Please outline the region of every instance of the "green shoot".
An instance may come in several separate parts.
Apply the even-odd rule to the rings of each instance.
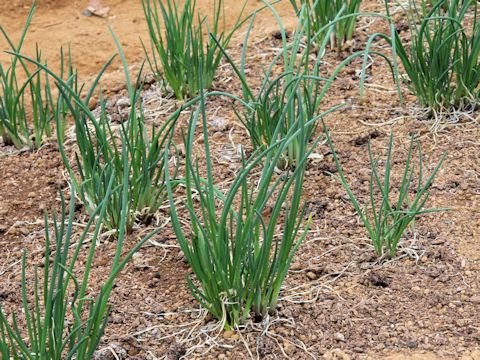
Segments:
[[[219,46],[227,47],[235,31],[245,20],[241,21],[243,9],[230,32],[225,32],[224,28],[225,24],[221,22],[224,6],[223,0],[213,0],[214,7],[211,25],[205,17],[196,16],[196,0],[186,0],[180,10],[177,1],[171,0],[165,1],[157,0],[142,0],[143,8],[149,31],[151,56],[145,45],[143,47],[151,70],[160,78],[160,74],[173,91],[177,99],[181,100],[198,95],[199,88],[208,89],[212,86],[215,75],[223,56]],[[209,35],[205,38],[204,31],[207,31],[220,41],[220,45],[216,44]],[[202,68],[203,74],[198,74],[200,61],[204,64]],[[200,77],[203,79],[201,84]]]
[[[298,16],[301,21],[306,21],[306,17],[310,21],[312,34],[317,34],[321,29],[326,27],[334,21],[340,14],[348,16],[341,20],[337,21],[333,30],[327,35],[326,31],[322,36],[326,35],[330,38],[330,44],[332,48],[342,49],[346,42],[351,41],[353,37],[357,20],[355,14],[359,13],[360,7],[362,0],[289,0]],[[303,5],[307,11],[301,14],[301,9]]]
[[[409,2],[410,10],[406,12],[410,30],[411,40],[408,45],[403,43],[397,32],[392,43],[397,48],[396,52],[405,70],[407,77],[405,81],[409,88],[418,98],[421,105],[431,110],[434,114],[454,108],[459,110],[466,105],[478,103],[480,91],[480,26],[477,18],[478,2],[474,0],[437,0],[432,8],[423,0],[419,6],[412,0]],[[470,13],[473,17],[471,22],[465,21]],[[389,12],[388,2],[384,3]]]
[[[193,113],[185,139],[186,158],[185,163],[185,183],[186,199],[184,204],[187,210],[191,225],[187,228],[181,223],[173,193],[172,178],[165,167],[167,189],[169,194],[172,223],[181,248],[196,277],[188,279],[188,284],[193,295],[202,306],[223,323],[226,329],[235,328],[246,321],[252,312],[258,319],[275,310],[280,290],[293,257],[308,230],[309,223],[302,229],[304,213],[301,206],[301,198],[306,161],[316,142],[308,150],[306,129],[316,120],[307,121],[300,112],[298,121],[289,129],[283,140],[274,142],[265,149],[258,149],[250,159],[243,158],[242,165],[225,195],[215,187],[208,134],[208,125],[204,97],[209,95],[200,90],[200,105]],[[284,152],[294,140],[300,144],[295,170],[282,176],[276,176],[277,163]],[[198,155],[193,152],[194,133],[200,120],[203,128],[203,157],[206,162],[205,168],[199,168]],[[296,100],[301,104],[303,100],[302,93],[298,90]],[[202,177],[206,170],[206,178]]]
[[[395,257],[402,237],[405,231],[415,220],[420,215],[434,212],[443,211],[447,209],[423,209],[429,197],[428,190],[433,180],[445,158],[446,154],[441,157],[431,174],[423,184],[423,162],[420,143],[418,143],[418,186],[412,188],[415,172],[415,166],[412,160],[414,147],[417,143],[413,138],[411,139],[401,183],[396,191],[397,201],[391,202],[394,197],[393,188],[391,183],[392,165],[393,135],[390,136],[387,156],[384,167],[384,175],[382,181],[379,166],[379,161],[374,158],[369,142],[368,148],[371,170],[369,192],[370,204],[362,208],[350,187],[345,177],[332,141],[326,126],[325,133],[331,149],[338,173],[337,179],[344,187],[357,213],[360,217],[373,243],[375,251],[379,257],[386,255],[391,258]]]
[[[365,51],[355,53],[349,56],[336,67],[328,78],[322,78],[320,74],[323,55],[328,44],[328,38],[334,30],[335,24],[343,19],[340,14],[329,24],[325,27],[321,28],[317,34],[311,36],[310,18],[306,17],[306,22],[299,22],[290,43],[288,43],[285,29],[276,10],[269,4],[265,2],[266,6],[270,8],[278,23],[282,41],[281,49],[274,59],[264,71],[264,77],[259,92],[255,93],[253,86],[249,85],[246,68],[246,55],[249,36],[255,20],[255,13],[252,17],[243,45],[243,50],[239,66],[235,63],[221,46],[226,58],[240,79],[244,99],[250,106],[236,112],[238,117],[249,133],[253,145],[255,149],[267,147],[277,140],[283,139],[290,128],[294,127],[300,116],[306,119],[319,118],[339,108],[335,107],[322,111],[321,106],[325,96],[339,73],[344,67],[358,57],[364,57],[361,79],[362,86],[365,79],[366,57],[372,54],[378,55],[385,59],[395,75],[395,67],[384,55],[370,50],[370,45],[375,37],[384,37],[380,34],[373,34],[370,39]],[[301,153],[297,152],[301,148],[300,140],[291,142],[281,157],[277,165],[281,170],[294,167]],[[317,123],[313,122],[305,129],[307,142],[311,139],[315,132]],[[320,35],[327,33],[317,45],[317,53],[313,55],[314,44]],[[303,6],[298,14],[303,17],[307,12],[307,7]],[[275,68],[282,65],[283,69],[281,75],[276,75]],[[301,104],[297,101],[299,90],[303,100]]]
[[[44,141],[54,135],[53,126],[54,114],[60,98],[54,99],[50,82],[49,76],[39,68],[34,71],[29,70],[24,59],[14,55],[20,53],[32,19],[35,12],[35,4],[30,11],[18,44],[14,44],[4,29],[0,26],[0,31],[10,47],[12,58],[10,66],[6,68],[0,63],[0,134],[5,144],[15,146],[18,150],[27,147],[31,149],[39,149]],[[61,71],[60,78],[65,79],[75,89],[76,93],[80,91],[77,86],[76,74],[73,69],[70,51],[67,58],[61,48],[60,60],[61,64]],[[68,113],[66,108],[62,110],[64,121],[60,124],[59,135],[59,141],[63,141],[63,134],[65,130],[65,119]],[[42,63],[41,51],[37,47],[35,59],[37,63]],[[20,76],[26,78],[23,83],[19,81]]]
[[[112,263],[108,277],[101,286],[98,295],[94,298],[90,293],[90,276],[95,257],[96,244],[101,230],[103,221],[112,193],[117,192],[127,196],[128,187],[112,190],[113,178],[110,178],[108,191],[104,200],[95,211],[77,240],[74,229],[75,219],[75,194],[72,188],[68,218],[63,194],[61,196],[61,217],[53,216],[53,233],[49,228],[49,221],[45,214],[45,250],[43,272],[36,266],[33,273],[33,296],[28,297],[31,292],[27,275],[27,253],[22,254],[22,289],[21,294],[24,319],[20,319],[20,315],[12,314],[11,322],[0,303],[0,354],[2,358],[18,360],[25,359],[37,360],[64,359],[92,359],[107,326],[110,311],[109,300],[114,283],[119,274],[135,253],[155,232],[144,238],[123,256],[125,232],[121,230],[116,247],[116,255]],[[83,275],[78,274],[79,256],[90,243],[85,263],[82,268]],[[128,208],[124,205],[120,211],[123,219],[121,226],[125,228]],[[94,233],[90,239],[90,229]],[[126,181],[128,184],[128,173],[126,173]],[[92,225],[96,218],[96,226]]]
[[[132,83],[125,58],[117,38],[112,32],[123,66],[131,105],[127,120],[116,129],[112,127],[107,113],[105,101],[100,94],[100,115],[98,119],[88,108],[88,104],[102,76],[112,61],[113,56],[104,66],[83,99],[78,95],[76,81],[65,81],[43,64],[20,55],[16,55],[34,63],[56,80],[61,97],[55,113],[59,140],[62,136],[60,130],[64,121],[64,112],[67,107],[75,123],[78,150],[73,161],[69,159],[63,143],[59,141],[59,150],[72,182],[86,210],[91,215],[107,194],[110,179],[114,179],[114,188],[121,187],[124,182],[124,171],[129,173],[126,228],[129,233],[137,221],[148,223],[152,218],[166,198],[163,176],[163,167],[167,165],[164,161],[164,149],[171,139],[171,128],[181,110],[176,111],[163,126],[157,129],[152,125],[151,134],[148,134],[141,102],[142,76],[140,71],[136,81]],[[119,192],[112,194],[112,199],[108,204],[103,222],[107,230],[118,230],[122,220],[120,210],[124,204]]]
[[[51,125],[51,111],[52,105],[47,101],[51,97],[50,88],[47,81],[44,85],[42,75],[39,71],[31,72],[22,60],[12,56],[11,65],[7,69],[0,63],[0,134],[5,144],[14,146],[18,149],[25,147],[32,149],[41,147],[44,137],[50,137],[52,132]],[[35,11],[35,6],[32,6],[23,29],[19,42],[16,46],[1,25],[0,31],[13,52],[20,52],[33,16]],[[37,48],[36,61],[41,61],[41,53]],[[20,76],[25,76],[26,80],[22,83],[18,82]],[[23,74],[18,74],[19,68],[23,69]],[[31,106],[31,112],[27,110],[27,105]]]

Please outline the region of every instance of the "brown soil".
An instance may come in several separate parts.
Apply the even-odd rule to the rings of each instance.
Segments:
[[[147,29],[140,0],[105,0],[104,4],[110,7],[109,16],[105,19],[93,16],[88,18],[81,14],[89,1],[69,0],[38,0],[36,13],[32,22],[31,28],[24,45],[23,52],[28,55],[34,55],[37,43],[42,51],[43,58],[48,60],[49,66],[55,69],[59,67],[59,59],[60,47],[71,47],[75,65],[83,79],[87,80],[98,73],[104,64],[116,51],[112,36],[108,30],[109,25],[119,39],[128,62],[133,65],[143,61],[144,55],[140,39],[147,41],[148,37]],[[0,24],[13,39],[17,40],[20,35],[32,2],[28,0],[15,0],[0,2]],[[232,27],[243,5],[243,1],[232,1],[225,1],[226,21],[226,28]],[[106,78],[111,88],[120,84],[123,79],[121,75],[112,70],[120,69],[120,62],[115,62],[112,67],[111,74]],[[212,12],[213,1],[198,1],[199,8],[202,13],[207,15]],[[275,27],[272,16],[265,16],[262,20],[261,28],[271,32]],[[259,0],[249,0],[245,14],[259,8]],[[290,5],[281,3],[278,10],[283,14],[290,14]],[[1,36],[0,41],[0,49],[7,49],[7,45]],[[7,61],[9,57],[1,52],[0,61]],[[287,21],[292,22],[293,16]]]
[[[400,105],[385,65],[377,60],[370,69],[369,85],[367,101],[358,102],[358,61],[342,72],[325,102],[325,107],[347,100],[348,106],[326,119],[349,182],[362,201],[367,199],[369,178],[366,139],[372,137],[372,149],[376,154],[385,155],[390,131],[395,133],[397,171],[405,158],[409,135],[416,133],[422,140],[426,171],[430,173],[444,150],[449,153],[432,187],[428,207],[449,207],[451,211],[422,216],[405,236],[398,257],[390,261],[379,261],[343,189],[328,173],[335,171],[328,146],[322,145],[315,151],[324,159],[309,163],[305,186],[305,198],[314,217],[312,229],[296,256],[282,292],[277,313],[265,324],[250,324],[239,334],[207,332],[216,323],[204,315],[187,290],[184,277],[189,272],[170,225],[143,248],[122,273],[112,296],[113,311],[99,355],[100,359],[115,359],[108,347],[121,359],[176,359],[189,352],[187,358],[242,359],[250,357],[249,351],[261,358],[324,359],[480,359],[480,177],[478,112],[472,115],[478,122],[463,120],[433,133],[429,131],[431,123],[417,115],[415,98],[407,95],[405,107]],[[40,263],[44,244],[42,214],[45,209],[58,209],[57,189],[67,190],[63,167],[54,143],[50,142],[35,153],[17,153],[6,147],[0,149],[0,300],[7,309],[20,312],[20,260],[23,248],[28,250],[30,264]],[[36,41],[54,67],[59,45],[71,43],[76,65],[86,81],[97,72],[103,63],[115,50],[106,26],[109,22],[121,41],[130,64],[135,64],[143,58],[139,37],[146,38],[141,5],[136,1],[109,0],[110,19],[86,18],[81,15],[85,3],[65,1],[41,1],[24,50],[31,52]],[[211,133],[218,183],[224,183],[241,164],[231,142],[249,147],[250,143],[241,125],[223,99],[209,102],[210,117],[222,106],[222,122],[212,122]],[[281,44],[274,36],[275,26],[268,15],[261,18],[250,46],[249,72],[257,75]],[[30,2],[22,0],[0,3],[0,23],[12,34],[18,34]],[[114,249],[112,241],[100,244],[92,284],[98,284],[105,278]],[[234,77],[231,68],[223,66],[214,87],[239,93],[238,82],[225,80]],[[170,105],[153,86],[144,96],[150,99],[148,111],[155,112]],[[113,103],[123,96],[121,73],[112,70],[107,85],[119,92],[110,98]],[[326,56],[326,72],[346,54],[331,53]],[[130,245],[154,227],[139,227],[127,241]],[[289,27],[295,22],[284,1],[281,8]],[[231,55],[238,60],[240,35],[231,46]],[[377,1],[365,1],[365,10],[382,9]],[[359,32],[355,46],[362,44],[367,30]],[[385,30],[383,24],[376,22],[367,31]],[[167,219],[167,213],[160,212],[160,223]],[[237,11],[240,2],[227,2]],[[205,10],[210,2],[198,1]],[[258,2],[251,1],[250,8],[258,7]]]

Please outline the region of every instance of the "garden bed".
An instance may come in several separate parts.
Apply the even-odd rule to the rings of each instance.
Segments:
[[[185,355],[189,358],[240,359],[251,357],[304,359],[313,358],[432,359],[439,358],[480,359],[480,144],[479,111],[437,125],[423,116],[414,96],[407,95],[403,106],[399,101],[387,64],[376,58],[369,69],[366,100],[358,98],[358,71],[361,65],[357,60],[340,73],[325,102],[326,107],[346,101],[346,107],[328,116],[326,120],[346,176],[359,200],[368,201],[369,161],[367,147],[369,137],[374,154],[385,156],[391,131],[395,134],[394,167],[400,175],[408,149],[409,137],[415,135],[422,141],[425,172],[430,174],[444,151],[448,154],[430,189],[429,207],[451,209],[443,212],[421,216],[403,238],[396,258],[379,260],[341,184],[330,175],[336,171],[329,145],[321,142],[307,166],[303,194],[313,221],[305,241],[295,256],[281,293],[277,312],[259,323],[249,321],[241,332],[223,332],[214,320],[193,300],[184,279],[189,270],[170,224],[168,206],[163,207],[151,225],[137,227],[127,239],[128,248],[155,227],[162,226],[162,230],[141,248],[119,277],[111,297],[112,313],[98,355],[98,359],[175,359]],[[28,264],[42,264],[44,237],[42,211],[59,209],[58,190],[68,192],[67,179],[56,144],[52,139],[35,152],[18,152],[7,146],[0,146],[0,300],[7,312],[21,312],[20,282],[22,250],[28,251]],[[251,149],[250,139],[225,98],[215,98],[207,103],[209,127],[217,187],[224,190],[241,165],[240,146]],[[79,61],[77,65],[87,80],[107,57],[95,50],[101,43],[90,38],[97,36],[112,45],[103,19],[76,19],[80,8],[41,3],[27,46],[44,37],[43,16],[50,21],[50,10],[57,19],[63,15],[81,23],[87,40],[76,43],[73,49],[75,58],[92,58],[96,66]],[[138,34],[122,36],[131,32],[121,27],[133,23],[143,37],[144,29],[141,6],[114,0],[111,20],[132,64],[142,58]],[[248,72],[253,81],[281,45],[273,25],[261,26],[261,18],[249,47]],[[152,83],[143,94],[148,123],[163,124],[170,109],[179,105]],[[100,284],[108,274],[108,267],[115,250],[113,240],[105,236],[100,244],[92,273],[91,284]],[[106,77],[111,115],[119,112],[126,95],[119,73],[113,72]],[[230,66],[225,61],[217,74],[214,89],[240,93],[240,87]],[[366,27],[370,20],[365,20],[363,29],[357,35],[351,47],[361,47],[368,32],[389,29],[379,20]],[[13,26],[12,16],[20,23],[26,13],[8,8],[8,20],[0,4],[0,22]],[[341,53],[333,52],[325,57],[325,73],[348,54],[348,49]],[[239,59],[243,31],[239,31],[228,52],[235,61]],[[381,11],[384,5],[377,1],[365,1],[364,9]],[[55,40],[41,47],[47,53],[55,54],[59,47]],[[294,16],[283,3],[281,8],[287,24],[293,24]],[[80,206],[75,231],[81,231],[86,217]],[[62,44],[76,36],[65,34]],[[68,152],[75,150],[70,143]]]

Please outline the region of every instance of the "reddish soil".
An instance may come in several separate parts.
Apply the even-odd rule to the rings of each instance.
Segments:
[[[336,171],[327,145],[320,145],[316,151],[323,159],[309,163],[305,186],[305,198],[314,217],[312,228],[296,256],[282,291],[277,313],[269,321],[269,325],[251,323],[239,334],[221,333],[211,330],[216,323],[203,313],[186,288],[185,275],[189,272],[170,225],[142,248],[120,277],[111,299],[113,310],[98,359],[128,359],[177,359],[187,354],[186,358],[231,359],[259,358],[321,359],[480,359],[480,140],[479,112],[472,114],[473,121],[465,119],[434,132],[429,131],[432,123],[415,114],[418,105],[414,97],[406,95],[405,106],[400,104],[385,64],[377,59],[370,69],[367,101],[358,102],[358,61],[346,68],[331,90],[324,107],[347,100],[348,106],[326,119],[349,182],[362,202],[368,198],[369,163],[365,138],[372,137],[372,150],[384,157],[390,131],[395,133],[395,165],[398,172],[405,159],[409,135],[416,134],[422,139],[426,173],[431,171],[444,151],[449,153],[432,187],[428,207],[449,207],[450,211],[423,216],[416,221],[415,229],[407,232],[397,258],[379,262],[343,188],[328,173]],[[17,153],[6,147],[0,149],[0,301],[8,310],[20,312],[20,260],[23,249],[27,249],[31,266],[42,260],[43,229],[42,211],[58,208],[57,189],[67,190],[63,166],[54,143],[50,142],[35,153]],[[81,14],[85,3],[65,1],[41,1],[25,47],[29,53],[37,42],[54,67],[59,45],[71,43],[76,65],[86,81],[97,72],[103,63],[115,50],[105,25],[110,23],[123,45],[129,62],[134,65],[144,58],[138,37],[146,38],[141,6],[138,1],[108,1],[112,9],[109,19],[84,18]],[[222,123],[215,122],[209,130],[212,139],[218,183],[223,185],[241,165],[231,143],[251,146],[245,131],[223,98],[208,103],[211,118],[221,108]],[[275,37],[275,25],[269,16],[260,18],[249,52],[249,73],[258,75],[281,44]],[[0,3],[0,22],[12,34],[18,34],[30,3],[24,0]],[[91,282],[98,285],[105,278],[114,249],[113,242],[104,242],[99,247]],[[147,110],[151,121],[162,121],[161,111],[172,106],[173,100],[163,98],[153,85],[144,96],[150,100]],[[214,87],[238,93],[239,87],[229,66],[224,65],[218,75]],[[112,103],[123,96],[121,75],[114,68],[106,82],[113,93]],[[354,46],[361,46],[368,32],[386,30],[384,24],[377,22],[359,32]],[[325,57],[325,74],[347,54],[330,53]],[[152,229],[154,225],[138,228],[128,239],[129,246]],[[241,31],[229,50],[235,59],[239,58]],[[294,21],[284,0],[281,9],[290,28]],[[365,10],[383,9],[379,1],[365,1]],[[240,2],[226,1],[235,10],[240,9]],[[160,222],[167,220],[167,212],[161,212]],[[258,7],[258,2],[251,1],[250,8]],[[198,0],[202,7],[211,2]]]
[[[24,53],[34,55],[37,43],[42,51],[43,58],[48,60],[50,66],[55,69],[59,66],[59,57],[60,47],[71,47],[75,66],[79,71],[80,75],[86,80],[97,74],[104,64],[116,51],[112,36],[108,30],[109,25],[120,40],[125,55],[129,63],[133,65],[143,61],[144,55],[140,39],[147,41],[148,35],[142,7],[140,0],[105,0],[104,4],[110,7],[110,12],[108,18],[86,17],[81,14],[89,1],[85,0],[38,0],[36,14],[32,22],[31,28],[24,45]],[[0,2],[0,24],[15,41],[20,35],[32,1],[28,0],[14,0]],[[236,1],[226,0],[225,11],[227,15],[225,23],[227,29],[234,24],[243,5],[243,1]],[[113,64],[111,74],[105,78],[111,87],[120,84],[123,78],[113,70],[121,68],[119,62]],[[257,26],[269,32],[276,28],[272,16],[263,16],[262,23]],[[207,15],[211,13],[213,6],[213,1],[198,1],[198,7],[202,13]],[[249,13],[261,6],[259,0],[249,0],[245,13]],[[281,14],[291,14],[290,5],[285,3],[277,7]],[[8,49],[3,37],[0,40],[0,49]],[[9,57],[2,53],[0,57],[0,61],[7,61]],[[294,18],[290,16],[286,21],[291,23]]]

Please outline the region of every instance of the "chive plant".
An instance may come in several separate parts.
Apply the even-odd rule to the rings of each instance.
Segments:
[[[296,126],[299,118],[310,119],[318,115],[320,103],[325,93],[320,85],[320,81],[324,80],[319,76],[321,57],[317,57],[313,67],[309,68],[311,37],[304,30],[309,26],[309,22],[298,24],[291,43],[287,43],[286,31],[275,10],[271,7],[272,12],[277,18],[279,24],[282,41],[282,49],[264,72],[264,77],[259,92],[255,94],[253,87],[248,84],[246,66],[247,44],[254,21],[253,17],[244,40],[240,66],[236,65],[226,52],[226,57],[241,80],[244,100],[250,103],[251,107],[244,107],[239,111],[235,112],[249,133],[254,149],[265,148],[277,140],[284,138],[289,129]],[[277,166],[282,170],[294,167],[298,159],[302,157],[301,150],[304,140],[299,138],[291,142],[280,157]],[[314,133],[316,127],[315,123],[311,123],[305,130],[306,134],[305,138],[308,142]],[[284,71],[279,76],[274,75],[274,67],[280,63],[284,66]],[[304,50],[302,50],[302,41],[306,35]],[[300,91],[302,102],[298,103],[298,95]],[[301,60],[297,61],[299,52]]]
[[[127,120],[121,124],[118,131],[112,129],[106,109],[106,104],[105,100],[100,101],[100,115],[98,119],[88,110],[87,104],[97,83],[96,81],[86,99],[82,101],[74,92],[60,87],[62,94],[69,94],[74,96],[74,103],[68,102],[75,123],[78,149],[73,165],[68,159],[65,149],[61,146],[60,150],[66,166],[88,212],[92,211],[104,199],[108,186],[107,180],[111,175],[115,180],[115,185],[120,186],[123,181],[123,173],[126,166],[130,175],[129,188],[127,231],[131,231],[136,220],[149,222],[166,198],[165,188],[163,180],[163,166],[169,166],[163,155],[165,146],[170,140],[171,134],[169,128],[176,118],[175,114],[158,129],[153,124],[149,136],[141,102],[141,94],[142,84],[140,71],[135,83],[131,81],[126,60],[116,37],[114,37],[124,68],[130,103],[130,108]],[[116,194],[107,209],[107,215],[104,222],[108,229],[117,229],[122,220],[119,209],[122,205],[120,198]],[[74,165],[78,168],[79,176],[78,181],[74,170]],[[122,160],[125,156],[128,160],[125,164]],[[106,67],[99,75],[98,80]]]
[[[338,172],[336,178],[344,187],[356,211],[363,223],[372,241],[375,251],[379,257],[387,256],[391,258],[396,256],[397,250],[405,230],[421,215],[445,210],[447,209],[423,209],[429,197],[428,190],[445,158],[446,154],[443,154],[429,177],[424,181],[422,152],[420,143],[413,138],[411,139],[401,181],[399,187],[394,189],[391,179],[392,167],[393,134],[390,137],[386,159],[384,163],[383,178],[379,167],[380,161],[373,156],[370,143],[368,143],[368,151],[370,162],[371,174],[369,184],[369,204],[362,207],[347,182],[330,135],[326,127],[324,127],[327,138]],[[418,173],[415,180],[415,165],[412,160],[415,144],[418,149]],[[414,180],[417,181],[417,186],[413,187]],[[392,201],[396,196],[396,201]]]
[[[84,99],[78,94],[76,82],[70,77],[70,82],[64,80],[39,62],[29,59],[55,79],[61,98],[55,112],[57,130],[62,128],[66,107],[74,120],[77,145],[77,150],[74,155],[71,161],[61,140],[59,144],[59,150],[72,182],[87,212],[91,215],[106,196],[110,179],[114,178],[114,188],[121,186],[125,180],[123,174],[127,170],[129,174],[128,183],[128,205],[126,228],[129,233],[137,220],[148,224],[166,198],[163,167],[169,164],[165,162],[164,149],[171,139],[171,128],[181,110],[176,111],[158,130],[153,124],[149,135],[141,102],[142,76],[140,71],[134,84],[129,74],[128,66],[118,40],[112,32],[124,69],[129,97],[130,107],[127,120],[121,124],[117,130],[113,128],[107,112],[105,100],[100,91],[100,114],[98,118],[89,109],[88,105],[103,74],[113,60],[114,56],[107,62],[97,76]],[[103,222],[107,230],[117,230],[122,222],[122,198],[117,191],[108,204]],[[59,139],[62,133],[58,133]],[[28,59],[21,55],[17,56]]]
[[[315,34],[332,22],[340,14],[347,16],[335,23],[335,29],[328,34],[331,47],[341,50],[346,42],[352,40],[355,30],[357,19],[355,15],[359,13],[360,7],[362,0],[290,0],[291,3],[300,20],[304,22],[307,17],[311,24],[312,34]],[[307,11],[301,14],[301,7],[305,7]],[[327,32],[324,32],[323,36],[327,36]]]
[[[66,54],[63,48],[60,49],[60,78],[68,85],[70,92],[62,94],[61,92],[58,93],[58,97],[55,101],[51,97],[50,103],[56,105],[53,109],[55,126],[56,126],[57,140],[62,145],[65,139],[65,134],[67,123],[67,116],[71,114],[68,105],[66,104],[74,102],[73,95],[79,96],[83,90],[83,86],[80,85],[78,79],[78,74],[77,70],[73,68],[72,56],[70,46]]]
[[[301,198],[306,161],[311,149],[307,149],[306,130],[310,124],[302,115],[282,140],[273,142],[267,149],[260,149],[249,159],[243,158],[242,164],[226,195],[216,188],[213,176],[213,165],[208,136],[208,124],[203,90],[200,90],[200,104],[192,114],[185,140],[185,205],[190,224],[185,228],[178,212],[173,193],[171,176],[165,167],[166,181],[170,202],[172,224],[182,250],[196,277],[188,279],[188,285],[194,297],[215,317],[223,322],[226,329],[234,328],[247,320],[252,313],[258,319],[275,310],[280,290],[295,252],[308,232],[309,222],[302,228],[304,213],[301,204]],[[299,141],[298,157],[295,169],[281,176],[276,176],[276,165],[285,149],[299,137],[304,141]],[[206,163],[205,168],[201,167],[193,147],[196,128],[200,120],[203,128],[203,144],[202,157]],[[303,99],[299,91],[298,102]]]
[[[221,19],[224,7],[223,0],[213,0],[213,18],[210,24],[206,18],[196,14],[196,0],[186,0],[181,9],[176,1],[172,0],[165,1],[159,0],[141,0],[150,36],[150,51],[143,45],[147,60],[152,70],[160,79],[160,75],[172,89],[176,97],[181,100],[198,95],[199,86],[208,90],[212,85],[216,71],[222,59],[222,53],[217,43],[209,36],[204,35],[205,30],[219,40],[222,47],[227,47],[235,31],[245,20],[241,20],[243,8],[231,31],[225,32],[225,23]],[[202,68],[202,83],[199,82],[200,76],[198,72],[200,61],[204,64]]]
[[[411,41],[407,44],[402,41],[399,35],[395,33],[392,43],[396,48],[396,52],[406,72],[406,83],[413,94],[417,96],[421,105],[431,110],[433,115],[452,108],[461,109],[466,105],[478,103],[480,91],[480,26],[478,22],[478,2],[474,0],[437,0],[432,7],[424,0],[419,4],[413,0],[409,1],[410,9],[407,13]],[[384,2],[388,11],[389,11],[388,2]],[[469,14],[473,16],[468,20]]]
[[[14,145],[18,149],[26,147],[30,149],[39,148],[43,142],[44,138],[52,136],[52,112],[54,105],[48,78],[40,70],[30,71],[23,60],[12,55],[10,67],[0,64],[0,135],[6,144]],[[29,13],[18,43],[16,46],[3,27],[0,26],[0,31],[8,44],[12,52],[17,53],[21,50],[35,11],[34,4]],[[41,54],[37,47],[36,60],[41,63]],[[23,82],[18,79],[22,76],[26,78]]]
[[[92,359],[107,325],[110,311],[109,298],[117,277],[138,249],[159,230],[145,237],[123,256],[124,251],[125,229],[128,209],[126,200],[120,210],[122,220],[113,260],[108,276],[101,285],[97,296],[91,294],[91,271],[95,259],[96,245],[112,193],[119,192],[125,201],[128,195],[128,186],[113,189],[114,179],[110,178],[108,191],[104,199],[95,210],[86,226],[81,232],[78,239],[74,229],[75,219],[75,193],[72,189],[68,216],[63,195],[61,194],[61,213],[60,218],[53,214],[53,230],[49,229],[49,221],[45,214],[45,247],[43,271],[36,265],[33,272],[33,282],[27,275],[27,255],[25,251],[22,260],[22,285],[21,296],[23,308],[23,319],[14,313],[10,319],[0,302],[0,358],[17,360],[26,359],[36,360],[65,359]],[[85,265],[80,260],[81,254],[87,249],[87,243],[90,244],[86,255]],[[126,185],[128,182],[128,172],[124,172]]]
[[[330,34],[334,31],[335,23],[343,18],[338,13],[335,19],[312,36],[310,19],[304,16],[309,11],[304,4],[299,13],[301,18],[305,18],[305,22],[298,22],[292,40],[288,43],[286,32],[279,15],[271,5],[266,3],[274,15],[279,26],[282,44],[281,49],[264,71],[264,76],[259,91],[249,84],[247,73],[247,57],[248,40],[256,16],[253,16],[244,41],[240,64],[235,63],[222,47],[227,60],[231,65],[241,81],[243,98],[250,106],[235,112],[249,133],[254,149],[267,147],[274,141],[283,138],[290,128],[294,126],[300,117],[307,119],[319,119],[338,108],[321,109],[322,102],[340,71],[355,58],[364,56],[361,80],[363,85],[365,78],[366,59],[368,55],[376,54],[384,58],[395,73],[394,67],[386,56],[370,50],[370,45],[375,37],[383,37],[383,34],[373,34],[370,39],[365,51],[358,52],[350,55],[333,70],[328,78],[320,77],[323,55],[328,44]],[[279,169],[285,169],[294,167],[298,157],[303,155],[299,152],[303,138],[291,142],[280,158],[278,165]],[[314,135],[317,123],[313,122],[305,129],[307,142]],[[283,71],[278,76],[275,70],[279,66],[283,67]],[[302,95],[302,103],[297,101],[299,91]],[[276,131],[281,121],[280,130]],[[311,51],[316,48],[316,54]],[[322,37],[323,32],[328,35]]]

